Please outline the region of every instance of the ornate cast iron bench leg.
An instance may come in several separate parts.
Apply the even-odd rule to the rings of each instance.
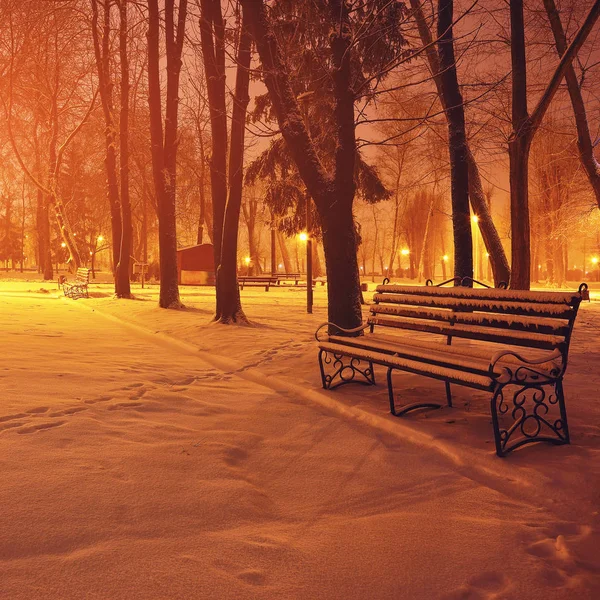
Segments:
[[[502,383],[497,383],[491,401],[491,411],[497,456],[503,457],[520,446],[535,442],[547,442],[557,445],[569,444],[570,440],[562,382],[562,378],[552,381],[525,381]],[[558,415],[551,413],[555,413],[558,406]]]
[[[403,406],[398,410],[396,409],[393,388],[392,375],[394,368],[388,368],[387,376],[388,390],[391,414],[398,417],[403,415],[413,410],[422,409],[438,409],[443,407],[443,405],[435,402],[421,402],[408,404]],[[448,406],[452,406],[449,383],[446,381],[446,389]]]
[[[348,383],[360,383],[366,385],[375,385],[375,377],[373,367],[373,363],[367,360],[335,353],[331,353],[322,349],[319,352],[319,361],[322,383],[324,389],[332,389]],[[333,372],[326,374],[326,366],[330,366]],[[356,378],[357,374],[362,378]]]

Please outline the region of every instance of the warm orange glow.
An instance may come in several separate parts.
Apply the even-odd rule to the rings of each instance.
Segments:
[[[473,215],[471,218],[472,222],[476,224],[478,223],[479,219],[477,215]]]
[[[245,264],[248,265],[249,265],[251,261],[251,257],[247,256],[244,259]]]
[[[401,255],[405,256],[409,255],[410,251],[408,248],[403,248],[401,251]]]
[[[442,258],[442,259],[444,262],[448,262],[449,258],[449,256],[448,255],[444,255]]]
[[[591,260],[591,262],[595,265],[597,265],[599,261],[598,257],[593,257]]]
[[[298,237],[301,241],[305,242],[308,240],[308,236],[307,232],[301,232]]]
[[[104,239],[105,238],[101,235],[100,234],[97,238],[98,243],[99,242],[102,242]]]
[[[66,243],[64,242],[62,242],[61,245],[62,248],[65,248],[66,247]]]

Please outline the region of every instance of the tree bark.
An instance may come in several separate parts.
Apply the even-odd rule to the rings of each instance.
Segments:
[[[127,8],[128,0],[119,0],[119,13],[120,17],[119,34],[119,45],[121,80],[120,85],[120,128],[119,132],[120,144],[119,158],[120,168],[120,189],[122,228],[119,252],[119,259],[116,269],[116,277],[115,284],[117,297],[124,298],[131,298],[130,273],[133,233],[131,207],[129,189],[129,92],[130,88],[129,77],[129,67],[127,41],[128,29],[128,19]]]
[[[228,143],[226,97],[225,50],[225,29],[221,9],[220,0],[200,0],[201,9],[200,26],[202,53],[206,79],[211,127],[212,156],[210,163],[211,189],[213,217],[212,235],[214,251],[215,268],[221,263],[221,256],[225,210],[227,199],[227,153]],[[216,315],[222,311],[217,298]]]
[[[454,237],[454,277],[473,277],[473,247],[469,203],[469,169],[467,159],[468,155],[463,100],[458,83],[454,50],[453,27],[453,0],[438,0],[438,50],[440,65],[440,80],[448,123],[451,184],[452,218]]]
[[[217,312],[214,319],[224,324],[233,323],[249,323],[242,309],[237,274],[237,243],[242,196],[244,147],[246,112],[249,101],[249,73],[251,57],[251,38],[245,15],[242,19],[238,52],[236,60],[237,66],[235,89],[233,100],[231,135],[229,154],[229,188],[223,226],[223,235],[221,247],[221,260],[217,270]]]
[[[166,113],[164,135],[163,139],[162,107],[159,68],[159,37],[160,23],[158,0],[148,0],[149,17],[148,28],[148,84],[151,140],[153,174],[156,194],[159,237],[160,283],[159,306],[163,308],[182,308],[179,296],[177,272],[177,254],[175,200],[175,192],[176,188],[175,175],[177,140],[177,126],[179,75],[181,67],[181,57],[187,8],[187,0],[181,0],[179,5],[177,31],[174,22],[174,0],[165,0],[166,56],[167,74]]]

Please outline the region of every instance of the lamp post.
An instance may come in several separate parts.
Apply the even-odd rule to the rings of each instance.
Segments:
[[[312,275],[312,240],[308,231],[299,233],[299,239],[304,242],[306,242],[307,251],[306,258],[306,267],[307,289],[307,313],[312,315],[313,309],[313,298]],[[308,207],[307,210],[307,225],[309,225],[309,218]]]
[[[276,244],[276,224],[273,218],[271,224],[271,272],[274,276],[277,272],[277,267]]]
[[[310,209],[312,198],[307,194],[306,201],[306,216],[305,220],[306,226],[306,246],[307,250],[306,259],[307,291],[307,313],[312,315],[313,309],[312,266],[312,241],[311,234]],[[306,129],[310,136],[310,130],[308,116],[308,101],[314,93],[314,91],[307,91],[298,95],[297,99],[301,104],[303,108],[303,118]]]
[[[477,233],[477,226],[479,219],[477,215],[472,215],[471,219],[473,226],[474,251],[473,270],[473,279],[478,279],[479,273],[479,264],[478,266],[479,258],[479,241]]]

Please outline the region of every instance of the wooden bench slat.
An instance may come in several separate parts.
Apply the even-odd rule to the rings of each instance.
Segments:
[[[559,319],[518,315],[510,315],[495,313],[465,313],[431,307],[408,307],[400,305],[391,305],[375,304],[370,307],[371,314],[384,314],[419,319],[477,325],[485,327],[508,329],[564,336],[569,332],[568,321]]]
[[[386,366],[405,371],[455,383],[482,390],[491,390],[493,383],[490,377],[465,371],[461,371],[429,363],[419,362],[402,357],[387,354],[377,351],[351,347],[344,344],[337,344],[329,342],[322,342],[319,347],[333,354],[337,353]]]
[[[339,336],[329,336],[329,342],[344,345],[400,356],[406,358],[414,357],[425,362],[459,370],[474,371],[479,374],[488,375],[490,362],[494,352],[488,348],[480,351],[439,343],[424,343],[420,340],[399,338],[394,340],[373,334],[368,334],[363,336],[350,338]],[[558,360],[549,360],[536,366],[536,370],[550,374],[561,366]],[[514,357],[509,357],[498,362],[496,373],[500,375],[501,367],[517,364]]]
[[[449,309],[464,311],[492,312],[528,316],[549,317],[559,319],[569,319],[575,314],[572,307],[560,304],[544,303],[529,303],[505,301],[494,301],[493,303],[486,299],[472,298],[449,298],[418,295],[383,293],[376,293],[373,298],[376,304],[386,303]]]
[[[386,326],[441,335],[487,341],[511,345],[515,345],[550,350],[556,348],[565,341],[561,336],[542,334],[520,331],[502,330],[486,327],[458,324],[453,326],[431,321],[418,321],[402,317],[386,316],[372,316],[368,318],[368,324]]]

